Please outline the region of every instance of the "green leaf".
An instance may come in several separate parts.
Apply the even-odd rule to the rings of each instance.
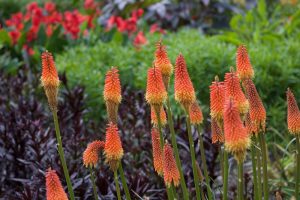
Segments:
[[[0,44],[6,44],[11,45],[12,43],[12,41],[7,31],[3,29],[1,30],[0,31]]]
[[[258,0],[257,9],[257,11],[259,15],[264,21],[267,20],[267,13],[266,4],[265,0]]]

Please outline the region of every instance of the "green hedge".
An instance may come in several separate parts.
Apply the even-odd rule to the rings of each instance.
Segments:
[[[151,66],[154,56],[155,42],[159,40],[160,35],[148,35],[149,43],[138,51],[130,45],[124,46],[116,39],[109,43],[98,42],[95,46],[81,45],[69,49],[63,54],[56,57],[57,66],[61,72],[66,71],[68,77],[72,84],[79,84],[85,86],[88,97],[88,105],[98,116],[103,114],[103,104],[102,95],[105,72],[112,66],[118,66],[120,71],[122,85],[129,85],[134,88],[145,89],[147,68]],[[280,131],[285,131],[286,116],[285,93],[287,87],[293,89],[300,102],[300,81],[299,77],[300,73],[300,60],[299,41],[292,38],[287,39],[265,44],[245,44],[248,46],[250,57],[256,73],[255,82],[257,87],[266,107],[268,115],[268,127],[274,127]],[[205,113],[208,117],[209,93],[209,86],[215,75],[219,75],[222,81],[224,73],[229,70],[229,66],[235,66],[235,57],[236,45],[221,41],[218,37],[201,35],[195,30],[184,29],[176,33],[169,33],[163,37],[163,43],[166,44],[170,59],[174,64],[177,54],[182,53],[186,59],[188,69],[197,92],[198,97],[204,108]],[[178,106],[174,106],[175,113],[178,113]]]

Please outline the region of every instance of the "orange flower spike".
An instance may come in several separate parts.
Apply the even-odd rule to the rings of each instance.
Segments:
[[[164,126],[165,126],[167,122],[167,118],[164,108],[163,110],[163,106],[162,105],[160,109],[160,113],[161,125]],[[151,121],[153,125],[158,126],[158,123],[155,111],[153,107],[151,105]]]
[[[242,121],[237,107],[235,103],[232,99],[228,99],[225,104],[224,109],[224,129],[225,145],[225,149],[233,154],[238,162],[242,162],[245,158],[246,152],[250,145],[250,138],[246,129],[244,126]]]
[[[160,138],[158,130],[156,128],[152,128],[151,132],[152,140],[153,158],[154,168],[157,173],[161,176],[163,176],[163,153],[162,149],[160,145]]]
[[[120,137],[118,131],[118,129],[116,125],[112,123],[109,123],[107,128],[106,131],[106,138],[104,148],[104,153],[106,158],[105,161],[110,166],[111,170],[115,171],[118,167],[119,166],[119,162],[123,156],[123,150]]]
[[[255,134],[259,134],[258,133],[261,129],[264,133],[265,129],[266,115],[266,111],[263,104],[261,99],[252,80],[250,79],[248,79],[243,82],[245,86],[247,96],[248,96],[249,103],[249,107],[250,119],[252,123],[253,129],[254,131],[255,129]]]
[[[250,115],[251,114],[247,113],[245,119],[245,126],[249,135],[249,137],[251,137],[253,133],[256,133],[260,130],[257,130],[257,125],[256,127],[250,117]]]
[[[194,88],[191,80],[188,73],[186,63],[184,58],[181,53],[177,58],[176,60],[175,71],[175,80],[174,84],[175,96],[175,100],[178,102],[188,111],[189,107],[196,99]]]
[[[42,53],[41,58],[42,66],[42,70],[41,83],[45,90],[46,95],[48,99],[49,106],[52,111],[57,111],[57,99],[59,83],[59,79],[52,54],[47,51]]]
[[[172,183],[172,181],[175,187],[179,185],[180,177],[180,176],[176,163],[173,153],[173,149],[171,147],[167,142],[164,146],[163,168],[164,176],[164,180],[168,188],[169,187],[170,187]]]
[[[46,173],[46,199],[49,200],[68,200],[68,198],[64,190],[57,174],[55,170],[48,169]]]
[[[104,91],[103,93],[106,104],[108,115],[109,121],[115,123],[117,122],[117,117],[118,107],[121,101],[121,86],[120,82],[119,75],[117,68],[114,67],[106,73],[106,75],[104,87]]]
[[[230,72],[225,74],[225,81],[224,79],[225,87],[225,96],[233,98],[237,106],[240,113],[244,115],[248,112],[249,108],[249,103],[244,94],[240,85],[239,79],[236,74],[235,72]]]
[[[254,71],[251,64],[246,47],[244,45],[240,45],[237,50],[236,56],[236,60],[237,72],[241,80],[250,79],[252,79],[254,76]]]
[[[211,124],[211,136],[212,142],[213,144],[218,143],[224,143],[224,133],[223,135],[222,131],[217,122],[216,119],[212,119]]]
[[[147,102],[151,105],[160,109],[167,97],[167,93],[164,85],[161,72],[158,68],[154,67],[153,67],[148,70],[147,82],[146,95],[145,97]]]
[[[164,45],[163,46],[161,41],[160,41],[156,43],[155,59],[154,63],[156,67],[158,67],[161,71],[164,83],[166,88],[168,87],[169,80],[173,70],[173,67],[168,57],[167,50],[166,52],[166,48]]]
[[[203,116],[201,108],[197,102],[196,100],[190,107],[189,110],[191,124],[196,125],[201,124],[203,121]]]
[[[96,140],[89,144],[83,154],[83,162],[86,167],[95,167],[96,163],[97,165],[99,155],[99,151],[103,148],[104,148],[105,143],[102,141]]]
[[[219,81],[218,77],[216,75],[215,79],[214,83],[213,81],[210,87],[210,107],[211,113],[210,111],[211,118],[216,119],[218,123],[221,123],[223,118],[223,111],[225,99],[225,90],[224,83]]]
[[[288,87],[287,93],[286,91],[287,99],[287,119],[288,129],[290,133],[295,135],[300,134],[300,111],[293,93],[292,92]]]

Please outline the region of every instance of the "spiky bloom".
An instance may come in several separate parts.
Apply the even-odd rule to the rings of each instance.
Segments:
[[[191,80],[188,73],[186,63],[184,57],[180,53],[176,60],[175,71],[175,81],[174,85],[175,95],[175,100],[178,101],[188,112],[189,107],[196,99],[194,88]]]
[[[160,111],[160,115],[161,125],[164,126],[166,125],[167,121],[167,119],[165,111],[163,108],[163,106],[161,106]],[[151,105],[151,121],[153,125],[158,126],[158,122],[154,108]]]
[[[217,119],[212,119],[211,124],[211,137],[213,145],[215,143],[224,143],[224,134],[222,132],[222,128],[219,126],[217,121],[215,120]]]
[[[218,81],[218,77],[216,76],[215,80],[210,86],[210,114],[212,119],[217,119],[215,120],[219,123],[221,123],[223,119],[223,112],[225,97],[225,92],[224,83]]]
[[[167,50],[166,52],[166,48],[164,45],[163,46],[161,41],[160,41],[156,43],[155,59],[154,63],[156,67],[158,67],[161,71],[164,84],[167,89],[168,87],[169,80],[173,70],[173,67],[168,57]]]
[[[167,97],[167,93],[163,82],[161,71],[156,67],[153,67],[148,70],[147,82],[146,95],[145,97],[147,102],[156,109],[156,112],[160,112],[160,108],[163,104]]]
[[[163,166],[164,178],[165,184],[169,187],[170,187],[173,181],[174,186],[179,186],[180,176],[176,163],[173,153],[173,149],[171,147],[167,142],[164,146]]]
[[[57,111],[57,99],[59,83],[59,79],[52,54],[50,52],[46,51],[47,52],[43,52],[41,56],[42,70],[41,83],[44,88],[48,101],[51,110],[53,111]]]
[[[110,166],[111,170],[115,171],[118,167],[119,166],[119,162],[121,159],[123,155],[123,150],[120,138],[118,131],[118,129],[116,125],[112,123],[109,123],[107,128],[106,131],[106,137],[104,149],[105,158],[106,156],[105,162]]]
[[[255,133],[258,131],[255,129],[256,127],[250,117],[250,116],[249,112],[248,112],[245,117],[245,126],[247,131],[249,135],[250,138],[254,132]]]
[[[202,123],[203,121],[203,116],[202,111],[200,106],[197,102],[196,100],[190,107],[189,110],[189,112],[191,124],[198,125]]]
[[[153,158],[153,162],[155,171],[161,176],[163,176],[163,151],[160,145],[160,138],[158,130],[156,128],[152,128],[151,132],[152,140]]]
[[[237,50],[236,56],[236,60],[237,72],[241,80],[250,79],[252,79],[254,76],[254,71],[251,64],[246,47],[244,45],[240,45]]]
[[[46,173],[46,199],[49,200],[68,200],[68,198],[64,190],[57,174],[55,170],[48,169]]]
[[[248,96],[249,106],[249,111],[250,117],[252,124],[253,127],[252,128],[255,134],[258,134],[260,130],[261,131],[265,132],[266,113],[264,106],[260,97],[252,80],[251,79],[247,79],[243,81],[243,83],[245,87],[247,96]]]
[[[225,149],[233,154],[238,162],[242,162],[244,160],[246,153],[247,148],[249,148],[250,144],[250,139],[246,129],[244,126],[242,121],[240,117],[240,114],[237,107],[235,103],[232,99],[228,99],[225,103],[224,112],[224,127],[225,145]]]
[[[99,155],[99,151],[104,148],[105,143],[102,141],[96,140],[89,144],[83,154],[83,162],[86,167],[93,167],[97,164]]]
[[[287,93],[286,91],[287,99],[287,119],[288,129],[290,133],[296,135],[300,134],[300,112],[295,98],[294,95],[290,89],[288,87]]]
[[[225,74],[225,78],[224,82],[225,88],[225,96],[234,100],[240,113],[244,115],[248,112],[249,107],[249,103],[245,96],[243,92],[238,78],[235,72],[230,72]]]
[[[105,80],[104,91],[103,93],[106,104],[109,121],[115,123],[117,122],[117,117],[118,107],[121,101],[121,86],[120,82],[119,75],[117,68],[113,67],[113,68],[107,71]]]

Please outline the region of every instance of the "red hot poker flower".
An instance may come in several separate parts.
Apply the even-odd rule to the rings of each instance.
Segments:
[[[57,175],[55,170],[53,170],[49,169],[46,173],[46,199],[49,200],[68,200],[67,196],[63,188],[58,176]]]
[[[222,129],[223,128],[219,127],[217,120],[216,122],[216,119],[212,119],[211,124],[211,137],[213,145],[215,143],[224,143],[224,134],[222,133]]]
[[[172,183],[172,181],[175,187],[179,185],[180,177],[180,176],[175,160],[173,153],[173,149],[171,147],[167,142],[164,146],[163,168],[164,174],[164,180],[167,187],[170,187]]]
[[[287,99],[287,119],[288,129],[290,133],[295,135],[300,134],[300,112],[295,98],[294,95],[290,89],[288,87],[287,93],[286,91]]]
[[[165,111],[163,108],[163,107],[162,105],[160,111],[160,115],[161,125],[164,126],[165,126],[167,122],[167,119]],[[152,124],[156,126],[157,128],[158,126],[158,122],[154,108],[151,105],[151,120]]]
[[[252,79],[254,76],[254,71],[251,64],[246,47],[244,45],[240,45],[237,50],[236,56],[236,60],[237,72],[241,80],[250,79]]]
[[[102,141],[96,140],[89,144],[83,154],[83,162],[86,167],[95,167],[98,161],[99,153],[99,151],[103,148],[104,148],[105,143]]]
[[[254,84],[251,79],[248,79],[243,82],[245,86],[247,97],[248,95],[249,105],[249,109],[250,119],[252,123],[253,128],[252,126],[254,132],[255,132],[257,135],[260,130],[265,131],[266,111],[261,100]]]
[[[175,81],[174,85],[175,95],[175,100],[181,104],[188,112],[189,108],[189,107],[196,99],[194,88],[191,80],[188,73],[186,63],[184,58],[181,54],[177,57],[176,61],[175,70]]]
[[[106,137],[104,149],[104,153],[106,158],[105,161],[110,167],[112,171],[114,171],[118,168],[119,164],[119,162],[123,156],[123,150],[120,137],[118,131],[118,129],[116,125],[112,123],[110,123],[107,128],[106,131]]]
[[[246,129],[244,126],[242,121],[237,107],[235,103],[232,99],[228,99],[225,104],[224,111],[224,127],[225,145],[225,149],[233,154],[238,162],[242,162],[244,160],[246,153],[247,148],[249,148],[250,144],[250,139]]]
[[[153,158],[153,162],[155,171],[161,176],[163,176],[163,151],[160,145],[160,138],[158,130],[156,128],[152,128],[151,134],[152,136],[152,140]]]
[[[190,112],[189,110],[191,124],[197,125],[202,123],[203,121],[203,116],[201,108],[197,102],[196,100],[190,107]]]
[[[213,81],[210,87],[210,107],[211,113],[210,111],[211,118],[216,119],[217,122],[220,123],[222,122],[223,116],[223,111],[225,99],[225,92],[224,83],[218,81],[218,77],[216,77],[214,83]]]
[[[249,107],[249,103],[244,94],[240,85],[239,79],[238,78],[235,72],[230,72],[225,74],[225,81],[224,79],[225,87],[225,96],[233,98],[237,106],[240,113],[242,114],[246,114],[248,111]]]
[[[42,53],[41,57],[42,61],[42,70],[41,83],[45,90],[46,95],[48,99],[48,101],[50,108],[52,111],[56,111],[57,109],[57,98],[59,82],[58,74],[56,69],[52,54],[46,51],[47,52]]]

